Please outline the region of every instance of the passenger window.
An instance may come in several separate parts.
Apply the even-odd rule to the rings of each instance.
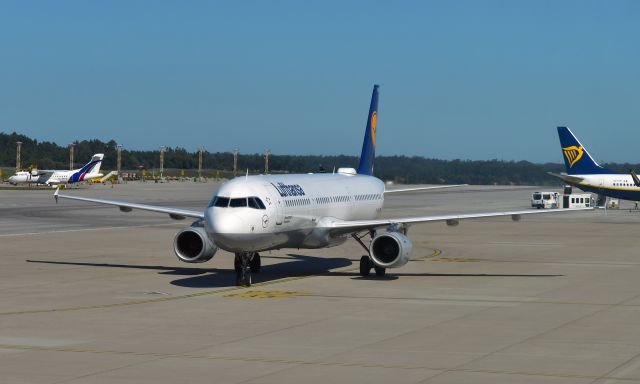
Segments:
[[[232,198],[230,201],[230,207],[246,207],[247,205],[247,198]]]
[[[218,196],[219,197],[216,197],[214,203],[213,201],[213,206],[218,207],[228,207],[230,199],[226,197],[222,197]]]

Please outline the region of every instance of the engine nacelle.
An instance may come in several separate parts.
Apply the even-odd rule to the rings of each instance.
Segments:
[[[412,247],[412,243],[408,237],[398,232],[385,232],[374,237],[370,245],[370,256],[373,262],[377,267],[388,268],[396,268],[404,266],[409,260]]]
[[[211,259],[215,254],[218,248],[209,238],[204,228],[200,227],[186,227],[179,231],[174,238],[174,251],[179,260],[188,263],[202,263]]]

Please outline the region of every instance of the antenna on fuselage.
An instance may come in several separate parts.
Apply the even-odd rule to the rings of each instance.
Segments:
[[[249,171],[248,167],[246,170],[246,179],[248,179]]]

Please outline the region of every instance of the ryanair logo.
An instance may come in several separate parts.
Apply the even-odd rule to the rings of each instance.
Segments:
[[[582,147],[574,146],[568,146],[570,147],[565,147],[563,148],[563,152],[569,163],[570,167],[571,167],[581,159],[583,155],[583,149]]]
[[[370,122],[371,128],[371,135],[372,143],[375,147],[376,141],[376,135],[377,117],[377,113],[378,112],[374,111],[371,116],[371,124]]]

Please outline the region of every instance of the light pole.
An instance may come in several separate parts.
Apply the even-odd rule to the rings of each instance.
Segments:
[[[21,148],[22,142],[18,141],[19,142],[16,142],[17,147],[16,158],[16,172],[19,172],[21,169]]]
[[[162,182],[163,178],[164,159],[164,152],[166,147],[164,146],[160,146],[160,179]]]
[[[233,153],[234,156],[233,161],[233,174],[235,178],[237,175],[237,163],[238,153],[239,151],[237,147],[235,147]]]
[[[70,160],[69,165],[70,168],[68,169],[73,170],[74,168],[74,149],[76,144],[72,143],[70,143],[69,146],[69,156]]]
[[[265,174],[268,174],[269,172],[269,157],[271,153],[269,149],[265,149],[264,153],[265,161]]]
[[[117,154],[117,177],[118,183],[120,183],[122,179],[121,176],[121,154],[123,146],[124,145],[119,144],[117,146],[116,144]]]
[[[198,152],[199,156],[198,161],[198,181],[202,181],[202,177],[201,173],[202,169],[203,149],[204,148],[199,148]]]

